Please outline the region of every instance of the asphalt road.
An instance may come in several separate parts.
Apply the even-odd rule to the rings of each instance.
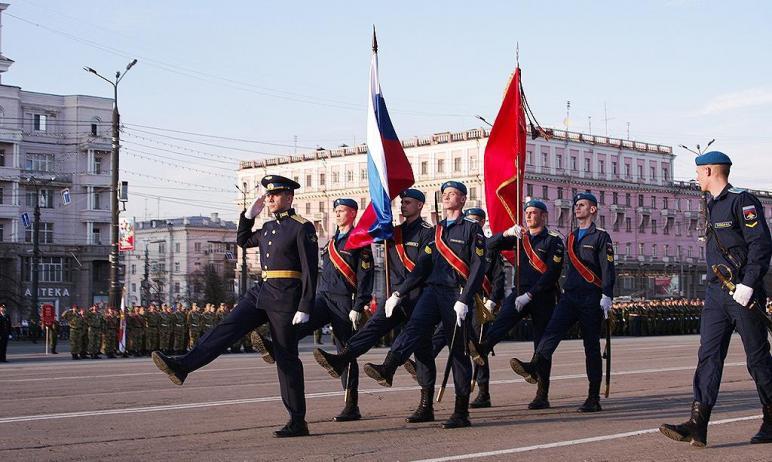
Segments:
[[[333,423],[331,419],[344,405],[340,384],[317,365],[306,347],[302,357],[304,363],[310,437],[278,440],[271,433],[288,420],[279,395],[275,368],[252,354],[225,355],[189,377],[183,387],[176,387],[146,358],[71,361],[66,353],[43,359],[39,353],[15,347],[9,356],[10,363],[0,365],[0,460],[293,460],[316,461],[343,460],[475,460],[618,461],[679,460],[772,461],[772,446],[747,444],[761,423],[761,409],[755,387],[747,371],[739,337],[734,338],[726,363],[721,391],[709,431],[708,448],[699,449],[664,438],[656,429],[663,422],[680,422],[688,418],[692,380],[699,340],[698,336],[615,338],[611,397],[602,401],[604,412],[588,415],[574,412],[585,398],[587,385],[581,340],[562,342],[554,358],[551,409],[531,412],[526,407],[536,389],[514,375],[508,365],[509,357],[529,358],[533,347],[528,343],[499,344],[492,360],[491,388],[493,408],[471,411],[472,428],[444,430],[438,426],[453,410],[452,388],[435,410],[437,423],[406,424],[404,420],[418,402],[418,387],[403,369],[398,372],[393,388],[383,388],[362,373],[360,394],[361,422]],[[363,357],[360,363],[383,360],[385,350],[377,348]],[[437,369],[444,367],[445,355],[441,353]]]

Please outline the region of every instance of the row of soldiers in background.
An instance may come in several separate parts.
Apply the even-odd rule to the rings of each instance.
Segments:
[[[133,356],[148,356],[150,351],[159,350],[169,353],[183,354],[196,343],[199,337],[219,323],[230,311],[231,307],[222,302],[217,308],[214,304],[207,304],[203,308],[194,303],[189,309],[181,304],[174,308],[164,303],[159,309],[154,303],[147,308],[139,306],[129,308],[126,313],[126,343],[124,352],[119,353],[121,314],[113,308],[102,309],[97,305],[93,305],[88,309],[74,305],[61,316],[68,326],[70,349],[73,360],[82,359],[100,359],[103,353],[109,358],[114,358],[119,354],[124,357]],[[248,334],[230,347],[230,352],[253,352],[251,334]],[[58,335],[50,335],[52,353],[56,353],[56,339]]]

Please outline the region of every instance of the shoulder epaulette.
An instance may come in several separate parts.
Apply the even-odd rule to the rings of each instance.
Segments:
[[[747,189],[733,187],[733,188],[728,189],[728,192],[739,194],[747,191],[745,190]]]
[[[477,221],[472,219],[468,217],[464,217],[464,221],[465,220],[469,222],[477,224],[478,223]]]
[[[550,235],[556,237],[561,237],[560,233],[556,232],[558,231],[549,230],[548,233]]]
[[[421,225],[425,228],[430,229],[434,227],[429,223],[425,221],[422,221]]]
[[[607,232],[604,228],[596,227],[596,230],[599,231],[603,232]]]
[[[304,224],[308,222],[308,220],[297,214],[294,214],[290,217],[293,219],[297,221],[302,224]]]

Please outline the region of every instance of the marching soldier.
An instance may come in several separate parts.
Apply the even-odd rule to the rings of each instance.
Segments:
[[[159,337],[160,317],[157,306],[152,302],[144,316],[145,326],[145,340],[144,344],[146,352],[151,352],[159,349]]]
[[[186,325],[187,318],[184,307],[180,304],[178,304],[177,309],[173,314],[171,318],[174,326],[173,343],[172,350],[179,355],[186,353],[187,351],[185,340],[187,330]]]
[[[86,356],[82,349],[82,342],[83,332],[86,328],[82,310],[76,305],[72,305],[71,309],[62,314],[62,318],[67,321],[70,331],[70,336],[69,340],[70,346],[70,350],[73,360],[78,360]]]
[[[163,303],[161,312],[159,314],[159,349],[167,354],[171,354],[171,347],[173,336],[173,331],[174,327],[173,320],[173,315],[171,311],[171,307],[167,304]]]
[[[87,349],[88,353],[92,359],[101,359],[100,355],[103,321],[97,305],[92,305],[91,309],[86,314],[85,318],[88,329],[88,345]]]
[[[187,316],[187,324],[189,331],[189,342],[188,348],[192,349],[195,344],[198,340],[201,333],[201,327],[203,322],[201,310],[197,303],[193,303],[190,311]]]
[[[420,217],[425,201],[425,195],[417,189],[408,189],[400,194],[401,202],[400,212],[406,221],[394,228],[393,237],[388,240],[388,251],[390,282],[395,287],[400,285],[414,268],[425,247],[432,241],[434,234],[432,226]],[[319,349],[314,349],[314,356],[318,363],[323,367],[335,378],[343,376],[348,364],[374,347],[384,335],[408,319],[420,294],[421,288],[417,287],[403,296],[400,308],[387,311],[384,306],[379,307],[367,323],[348,340],[346,347],[338,354],[332,354]],[[421,398],[418,408],[406,420],[411,423],[434,421],[433,407],[434,385],[436,373],[433,357],[423,357],[430,351],[429,336],[423,338],[424,345],[416,351],[418,366],[418,381],[421,386]]]
[[[114,358],[117,350],[118,337],[118,333],[120,321],[120,318],[117,313],[113,308],[108,308],[105,312],[103,323],[104,327],[103,332],[103,340],[102,344],[103,348],[103,352],[107,358]]]
[[[659,428],[664,435],[677,441],[691,442],[693,446],[702,447],[706,445],[708,422],[718,394],[726,352],[734,329],[740,334],[747,358],[747,367],[755,383],[763,409],[763,421],[759,432],[751,438],[751,443],[772,443],[772,360],[767,334],[769,320],[764,317],[763,308],[766,297],[763,280],[768,270],[772,249],[772,241],[761,203],[753,194],[729,184],[728,178],[732,162],[726,154],[714,151],[696,157],[696,172],[701,191],[710,195],[707,203],[706,256],[708,271],[708,283],[701,322],[698,362],[693,381],[694,395],[690,420],[678,425],[664,424]],[[722,282],[720,277],[726,278],[728,282]]]
[[[276,360],[282,400],[290,415],[290,421],[281,429],[273,433],[277,437],[293,437],[309,435],[305,417],[305,404],[303,370],[298,354],[298,342],[294,326],[308,321],[313,307],[318,267],[318,245],[314,225],[296,214],[292,206],[294,191],[301,186],[292,180],[276,175],[268,175],[261,181],[267,192],[257,197],[249,209],[242,212],[237,233],[237,242],[242,248],[259,247],[261,259],[263,281],[252,287],[223,321],[200,339],[189,353],[181,357],[169,357],[159,352],[153,352],[153,360],[157,367],[168,374],[173,383],[181,386],[188,374],[211,362],[235,341],[256,327],[268,322],[275,347]],[[276,220],[266,222],[261,229],[253,232],[254,221],[263,208],[266,204]]]
[[[558,283],[562,269],[564,253],[564,246],[559,234],[546,228],[547,206],[539,200],[530,200],[525,205],[525,218],[527,229],[523,229],[518,225],[491,237],[488,241],[489,249],[501,251],[515,248],[517,239],[521,240],[520,250],[519,293],[517,285],[503,303],[500,311],[480,346],[480,354],[487,356],[496,344],[505,338],[508,332],[520,321],[529,315],[533,323],[534,347],[538,347],[540,341],[551,318],[559,293]],[[550,408],[548,398],[551,360],[545,360],[543,372],[538,378],[536,396],[528,406],[532,410]]]
[[[593,222],[598,210],[596,197],[590,193],[583,192],[574,196],[574,213],[579,226],[569,234],[567,245],[569,261],[564,291],[543,334],[530,363],[523,362],[513,357],[510,363],[513,371],[522,376],[530,383],[537,383],[540,377],[544,378],[554,352],[568,329],[578,323],[581,327],[582,337],[585,351],[587,374],[589,382],[588,396],[583,405],[578,408],[578,412],[597,412],[602,410],[600,404],[600,389],[602,378],[602,362],[600,348],[601,321],[611,308],[615,278],[613,245],[610,237],[606,231],[596,227]]]
[[[0,362],[8,362],[6,357],[7,345],[9,336],[11,329],[11,324],[10,319],[6,312],[5,304],[0,304]]]
[[[395,340],[382,365],[368,363],[365,367],[366,374],[384,386],[390,386],[397,367],[406,362],[422,343],[422,339],[431,334],[435,326],[442,322],[450,352],[456,396],[454,412],[442,426],[447,429],[471,426],[468,409],[472,374],[472,366],[469,356],[465,352],[464,340],[471,330],[465,321],[470,306],[474,304],[485,274],[485,238],[478,223],[463,216],[462,211],[467,195],[467,187],[458,181],[447,181],[441,186],[442,202],[447,217],[435,227],[434,242],[424,247],[424,251],[416,267],[396,289],[386,302],[385,310],[392,311],[408,293],[422,284],[426,284],[404,329]]]
[[[336,233],[322,251],[322,265],[317,294],[309,322],[297,327],[297,339],[302,339],[328,323],[332,325],[337,350],[339,354],[344,350],[372,296],[373,278],[373,261],[372,252],[369,246],[351,250],[345,248],[350,232],[353,228],[358,208],[358,203],[354,199],[341,198],[334,201],[334,210],[337,227]],[[343,388],[347,391],[344,409],[333,420],[338,422],[343,421],[359,420],[361,416],[358,406],[358,367],[355,357],[350,357],[345,373],[339,374]],[[267,362],[273,362],[271,343],[258,334],[257,350]]]

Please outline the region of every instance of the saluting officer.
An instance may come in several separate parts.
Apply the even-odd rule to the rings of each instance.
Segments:
[[[433,226],[422,219],[421,214],[425,201],[425,194],[416,189],[407,189],[400,194],[401,202],[400,211],[405,221],[394,228],[392,238],[387,241],[388,251],[390,282],[393,287],[399,286],[414,269],[423,250],[432,240],[434,236]],[[331,354],[318,348],[314,350],[314,356],[318,363],[327,370],[330,375],[337,378],[343,375],[349,363],[365,353],[375,346],[383,336],[409,318],[421,291],[421,287],[417,287],[403,296],[400,308],[388,310],[382,304],[368,322],[349,339],[345,348],[338,354]],[[419,406],[411,416],[407,417],[407,422],[424,422],[433,420],[433,401],[435,369],[433,358],[423,358],[422,353],[427,354],[430,350],[428,346],[429,336],[425,336],[423,348],[416,349],[418,365],[418,381],[422,388]]]
[[[354,199],[340,198],[334,201],[334,210],[337,229],[335,234],[322,251],[322,265],[318,290],[309,321],[296,328],[298,339],[302,339],[328,323],[332,325],[337,352],[342,352],[361,319],[362,311],[367,307],[372,296],[374,270],[372,252],[370,246],[349,250],[345,248],[357,214],[358,204]],[[338,421],[349,421],[362,419],[358,406],[358,366],[355,358],[351,358],[345,372],[340,375],[343,388],[348,391],[344,408],[333,420]],[[256,348],[267,362],[273,362],[272,344],[258,332]]]
[[[464,339],[470,329],[464,321],[469,309],[481,287],[485,272],[485,238],[478,223],[463,216],[462,210],[467,196],[467,187],[458,181],[446,181],[441,187],[442,201],[447,217],[435,227],[434,242],[426,246],[415,270],[408,275],[386,302],[385,310],[393,310],[408,293],[422,284],[426,284],[417,302],[409,321],[392,346],[382,365],[368,364],[364,367],[366,374],[384,386],[391,386],[394,373],[422,344],[421,339],[432,332],[435,326],[442,321],[448,342],[452,347],[450,352],[456,396],[454,412],[448,420],[443,423],[443,428],[454,428],[470,426],[468,407],[472,373],[471,361],[465,350]]]
[[[282,399],[291,418],[284,427],[273,434],[277,437],[292,437],[308,435],[302,364],[298,356],[298,340],[293,326],[308,321],[312,309],[318,271],[318,248],[316,232],[313,224],[296,214],[292,206],[294,191],[301,186],[290,179],[276,175],[268,175],[261,180],[267,192],[257,197],[249,209],[242,212],[237,233],[237,244],[244,248],[259,247],[263,281],[250,288],[238,304],[221,323],[201,337],[190,352],[180,357],[169,357],[157,351],[153,353],[153,360],[157,367],[168,374],[173,383],[181,385],[189,373],[202,367],[216,358],[238,339],[261,324],[268,323],[275,346],[275,352]],[[260,230],[252,231],[255,219],[263,209],[266,204],[276,220],[266,222]]]
[[[501,342],[515,325],[527,316],[531,316],[534,333],[534,348],[538,346],[552,315],[559,293],[558,283],[563,266],[564,246],[560,234],[546,228],[547,207],[541,200],[530,200],[525,205],[525,220],[527,229],[523,229],[517,224],[501,233],[493,235],[488,241],[488,250],[509,250],[514,249],[518,238],[520,242],[519,292],[516,284],[508,297],[504,300],[501,309],[492,325],[488,330],[480,347],[480,353],[486,357],[497,343]],[[528,406],[529,410],[550,408],[548,397],[551,360],[546,358],[542,373],[538,378],[536,396]]]
[[[700,345],[693,385],[694,399],[689,420],[679,425],[663,424],[659,429],[671,439],[688,442],[701,448],[706,445],[708,421],[718,394],[724,362],[732,333],[736,329],[740,335],[747,357],[747,367],[755,383],[763,409],[763,421],[759,432],[751,438],[751,443],[772,443],[772,358],[762,311],[766,297],[763,280],[768,270],[772,249],[770,234],[761,203],[753,194],[729,184],[728,178],[732,162],[726,154],[713,150],[696,158],[696,174],[702,193],[710,193],[707,208],[706,255],[708,283],[700,327]],[[717,269],[730,270],[736,286],[732,296],[712,270],[715,264]]]
[[[589,382],[588,396],[583,405],[578,408],[579,412],[600,412],[600,389],[602,378],[602,362],[600,348],[601,321],[608,313],[612,306],[615,277],[613,244],[609,235],[604,229],[596,227],[593,222],[598,210],[596,197],[590,193],[582,192],[574,196],[574,213],[579,226],[568,235],[567,248],[569,259],[564,291],[529,364],[512,357],[510,364],[513,370],[531,383],[537,383],[539,377],[543,377],[554,352],[568,329],[578,323],[581,329],[586,359],[586,370]]]

